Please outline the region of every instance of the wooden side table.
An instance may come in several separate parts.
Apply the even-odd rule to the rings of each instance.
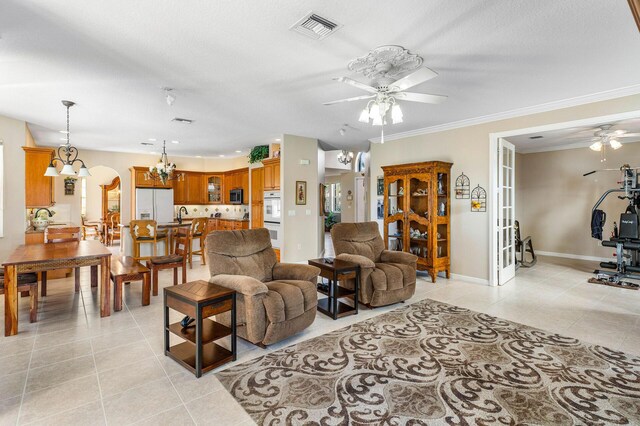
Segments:
[[[121,311],[123,304],[123,282],[143,280],[142,299],[142,305],[146,306],[150,304],[151,285],[151,274],[149,269],[134,259],[130,256],[123,256],[121,257],[115,257],[111,263],[110,270],[110,277],[114,284],[114,311]]]
[[[319,287],[317,291],[328,296],[322,299],[318,300],[317,309],[335,320],[341,317],[358,313],[358,295],[360,276],[360,267],[358,264],[338,259],[330,259],[333,263],[327,262],[328,257],[327,258],[313,259],[308,261],[309,265],[318,267],[321,271],[319,276],[329,279],[329,288],[325,290]],[[339,280],[354,278],[354,289],[352,290],[339,286]],[[354,307],[339,301],[340,298],[353,297],[354,303]]]
[[[165,355],[172,358],[200,378],[203,373],[235,360],[237,355],[236,336],[236,291],[200,280],[175,286],[164,288]],[[176,310],[195,319],[194,323],[189,327],[183,328],[180,322],[169,324],[169,308]],[[231,311],[231,328],[226,326],[207,317]],[[215,341],[231,335],[231,351],[215,343]],[[170,347],[170,332],[182,338],[185,342]]]

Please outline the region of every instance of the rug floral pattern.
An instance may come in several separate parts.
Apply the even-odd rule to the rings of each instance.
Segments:
[[[432,424],[455,425],[477,424],[580,425],[640,424],[640,357],[613,350],[439,302],[425,300],[277,351],[219,372],[217,376],[226,388],[259,425],[419,425]]]

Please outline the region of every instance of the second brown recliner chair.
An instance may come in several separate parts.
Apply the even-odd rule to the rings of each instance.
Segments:
[[[317,298],[316,286],[319,269],[310,265],[278,263],[271,242],[269,230],[262,229],[211,232],[207,237],[205,246],[207,259],[211,275],[209,282],[237,291],[236,323],[238,336],[262,347],[272,344],[298,333],[313,323],[316,314]],[[216,317],[218,321],[228,326],[230,322],[230,312]]]
[[[359,289],[359,301],[371,307],[384,306],[400,302],[408,299],[415,293],[417,262],[417,256],[405,252],[385,250],[383,241],[376,222],[365,222],[361,223],[337,223],[330,229],[336,258],[357,263],[361,266]],[[348,280],[342,284],[353,290],[353,280]]]

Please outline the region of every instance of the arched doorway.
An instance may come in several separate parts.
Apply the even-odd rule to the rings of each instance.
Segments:
[[[82,216],[88,221],[97,221],[106,218],[108,212],[120,212],[121,199],[120,184],[120,177],[116,170],[106,166],[99,165],[89,168],[91,175],[83,180],[82,185],[82,200],[81,208]]]

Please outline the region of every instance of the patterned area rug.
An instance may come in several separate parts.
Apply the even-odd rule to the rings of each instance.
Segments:
[[[217,374],[222,383],[258,424],[279,425],[319,424],[324,425],[412,425],[435,424],[465,425],[524,424],[532,425],[613,424],[640,424],[640,357],[627,354],[461,308],[429,300],[419,302],[232,367]]]

